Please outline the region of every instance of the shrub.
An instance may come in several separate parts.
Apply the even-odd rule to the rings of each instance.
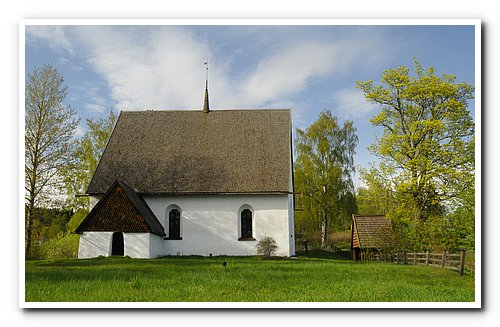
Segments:
[[[38,260],[45,259],[42,252],[41,245],[37,244],[38,243],[33,243],[31,246],[30,252],[26,257],[25,259],[28,260]]]
[[[264,238],[260,239],[258,243],[257,244],[257,253],[267,258],[273,256],[274,256],[278,247],[276,242],[272,237],[266,236]]]
[[[61,233],[56,236],[56,237],[45,242],[41,245],[41,249],[42,257],[45,259],[74,258],[77,257],[79,241],[79,234]]]

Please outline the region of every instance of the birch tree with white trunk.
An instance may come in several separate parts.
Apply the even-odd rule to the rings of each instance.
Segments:
[[[50,196],[58,193],[57,189],[63,186],[60,171],[72,163],[72,156],[74,143],[73,136],[79,123],[74,111],[70,106],[63,103],[68,92],[63,76],[51,65],[46,65],[41,68],[35,68],[27,77],[25,87],[25,204],[26,208],[25,243],[25,255],[29,255],[31,247],[33,224],[36,208],[44,201],[50,200]]]
[[[346,121],[342,126],[329,110],[321,113],[319,118],[306,130],[297,129],[295,143],[296,160],[294,165],[295,189],[299,194],[304,210],[298,213],[296,224],[314,230],[318,225],[321,236],[321,248],[327,248],[329,229],[334,223],[339,226],[347,221],[344,217],[349,217],[355,211],[354,190],[352,176],[355,172],[354,161],[355,148],[358,142],[358,138],[352,122]]]

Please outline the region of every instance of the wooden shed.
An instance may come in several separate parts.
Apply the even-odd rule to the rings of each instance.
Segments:
[[[384,251],[386,251],[394,246],[395,242],[395,238],[390,221],[383,215],[353,215],[351,229],[352,233],[351,238],[351,248],[354,261],[372,258]]]

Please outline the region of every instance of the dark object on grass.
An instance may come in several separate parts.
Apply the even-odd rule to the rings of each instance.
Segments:
[[[222,264],[225,269],[227,266],[227,262],[225,261],[223,261]]]

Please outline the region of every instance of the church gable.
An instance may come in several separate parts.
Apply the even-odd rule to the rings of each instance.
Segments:
[[[132,233],[153,233],[161,236],[165,235],[163,228],[143,199],[130,187],[123,182],[115,181],[101,199],[77,228],[75,232],[80,233],[86,231],[93,232],[112,231],[116,231]]]

